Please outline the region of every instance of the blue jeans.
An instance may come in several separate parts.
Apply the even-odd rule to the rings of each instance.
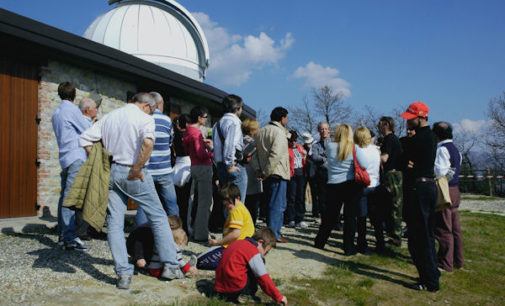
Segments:
[[[287,181],[279,177],[270,177],[265,180],[265,186],[264,184],[266,200],[267,201],[269,210],[267,220],[268,227],[269,227],[273,230],[278,240],[281,236],[281,229],[283,224],[284,212],[286,208]]]
[[[246,195],[248,180],[247,171],[243,165],[237,163],[236,167],[240,169],[240,171],[231,172],[231,173],[227,171],[226,165],[223,163],[217,163],[217,172],[221,187],[222,186],[229,182],[233,183],[239,187],[241,195],[241,202],[245,204]]]
[[[84,162],[81,160],[75,160],[71,165],[64,169],[62,171],[60,175],[61,179],[61,187],[60,198],[58,204],[58,229],[60,238],[62,238],[66,241],[70,241],[76,238],[77,236],[75,232],[75,210],[68,207],[62,207],[63,203],[74,182],[75,178]]]
[[[108,226],[108,240],[115,266],[115,272],[119,275],[132,275],[134,269],[133,265],[129,263],[124,234],[124,219],[127,208],[127,201],[128,197],[132,198],[136,203],[145,213],[154,235],[155,245],[160,257],[160,262],[169,267],[178,268],[176,247],[166,214],[156,192],[152,177],[147,171],[143,170],[144,181],[138,180],[127,180],[130,171],[130,167],[114,163],[111,166],[111,176],[109,190],[109,196],[107,220]]]
[[[160,199],[165,206],[168,215],[175,215],[179,216],[179,208],[177,202],[177,198],[173,181],[173,172],[167,174],[161,175],[151,175],[156,189]],[[135,219],[137,226],[145,223],[148,221],[146,216],[142,208],[138,207]]]

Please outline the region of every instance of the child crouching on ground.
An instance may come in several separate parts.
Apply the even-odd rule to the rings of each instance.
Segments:
[[[127,246],[128,254],[131,256],[136,267],[141,268],[148,268],[150,274],[157,277],[161,274],[163,267],[159,261],[159,257],[154,244],[154,237],[151,229],[147,223],[136,228],[127,238]],[[178,216],[172,215],[167,217],[168,219],[176,246],[178,263],[181,269],[186,275],[188,272],[192,275],[197,275],[197,270],[195,266],[197,257],[193,256],[188,265],[182,258],[182,247],[187,244],[187,236],[185,232],[182,228],[182,221]]]
[[[225,222],[223,233],[223,237],[221,240],[209,239],[208,241],[211,248],[199,256],[197,262],[197,268],[204,270],[215,270],[219,263],[223,250],[231,243],[237,240],[242,240],[253,235],[255,230],[252,218],[247,208],[240,200],[240,189],[234,183],[230,183],[223,186],[219,191],[221,197],[223,202],[223,206],[229,211],[229,215]]]
[[[287,298],[281,294],[267,273],[263,258],[276,243],[276,237],[273,231],[269,227],[256,231],[252,238],[248,238],[231,243],[223,252],[221,260],[216,271],[216,277],[214,289],[219,293],[220,297],[230,302],[237,302],[238,297],[242,294],[249,295],[254,297],[257,291],[258,284],[264,292],[274,299],[276,303],[281,303],[287,306]]]
[[[196,257],[193,255],[191,258],[189,263],[187,263],[183,260],[182,253],[182,248],[187,245],[188,239],[186,232],[181,228],[176,229],[172,230],[174,240],[177,246],[177,260],[180,268],[184,274],[193,276],[197,275],[198,271],[194,265],[196,264]],[[151,276],[159,277],[163,270],[163,264],[159,261],[160,259],[155,250],[151,259],[150,263],[147,268]]]

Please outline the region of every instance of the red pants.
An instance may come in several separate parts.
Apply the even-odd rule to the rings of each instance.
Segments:
[[[458,186],[449,187],[450,196],[452,204],[451,207],[436,213],[435,237],[439,243],[438,258],[438,266],[447,271],[452,272],[454,268],[463,268],[463,248],[461,230],[459,216],[457,211],[460,203],[460,192]]]

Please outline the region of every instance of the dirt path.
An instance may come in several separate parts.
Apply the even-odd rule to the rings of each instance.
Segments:
[[[35,304],[60,305],[62,304],[91,305],[160,304],[189,301],[199,297],[212,286],[213,272],[203,271],[196,277],[166,282],[140,273],[134,276],[130,290],[118,290],[115,286],[115,277],[112,260],[107,241],[103,240],[91,240],[92,249],[85,252],[60,250],[56,245],[57,238],[54,232],[41,225],[33,228],[30,232],[21,234],[5,232],[0,236],[0,305]],[[294,277],[307,278],[319,278],[329,266],[349,259],[343,256],[341,232],[334,231],[325,251],[312,248],[318,226],[309,218],[309,229],[283,229],[283,233],[291,242],[284,244],[279,244],[277,248],[271,251],[266,259],[267,269],[273,279],[278,283],[281,291],[289,286],[289,280]],[[484,202],[464,201],[460,209],[481,210],[489,210],[503,213],[505,209],[505,201],[489,203]],[[205,246],[190,242],[185,251],[185,257],[205,251]]]

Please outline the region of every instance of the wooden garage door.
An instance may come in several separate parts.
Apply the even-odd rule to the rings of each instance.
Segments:
[[[7,218],[31,216],[36,215],[37,184],[37,169],[36,165],[37,151],[37,125],[36,121],[38,105],[38,90],[37,69],[35,65],[27,64],[1,56],[0,61],[0,218]]]

